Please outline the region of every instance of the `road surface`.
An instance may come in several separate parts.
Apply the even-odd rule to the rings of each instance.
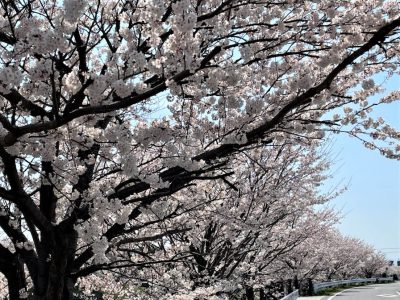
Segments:
[[[385,284],[377,284],[365,286],[357,287],[345,290],[336,294],[332,296],[326,296],[321,298],[321,300],[383,300],[387,299],[400,300],[400,282]]]

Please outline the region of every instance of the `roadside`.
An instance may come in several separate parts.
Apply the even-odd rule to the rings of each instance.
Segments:
[[[342,291],[353,288],[358,287],[369,285],[372,285],[373,283],[369,284],[361,284],[343,285],[334,287],[324,288],[317,292],[317,295],[313,296],[304,297],[300,297],[296,300],[318,300],[327,299],[327,297],[332,296]]]
[[[400,282],[392,282],[394,283],[374,284],[362,285],[349,287],[338,288],[336,292],[332,291],[327,291],[323,295],[306,297],[301,297],[297,300],[332,300],[333,298],[337,299],[346,300],[370,300],[382,298],[391,298],[400,299]]]

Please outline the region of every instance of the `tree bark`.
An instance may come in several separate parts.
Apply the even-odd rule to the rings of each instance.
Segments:
[[[267,300],[265,293],[263,288],[260,288],[259,295],[260,300]]]
[[[21,289],[25,288],[26,284],[23,261],[18,253],[12,253],[7,249],[0,245],[0,271],[5,277],[7,281],[8,288],[9,300],[19,300],[20,298],[19,293]]]
[[[42,281],[37,283],[40,284],[40,289],[37,289],[35,300],[73,300],[73,288],[76,280],[71,277],[73,259],[77,244],[77,234],[75,230],[70,229],[66,231],[57,230],[54,238],[55,242],[52,246],[48,257],[45,261],[41,260],[43,276],[39,279]]]
[[[24,288],[25,288],[25,280],[23,270],[23,266],[18,263],[19,262],[14,261],[13,264],[15,268],[16,269],[10,269],[3,273],[7,280],[8,285],[9,299],[10,300],[20,300],[20,290]]]
[[[251,287],[247,287],[246,290],[246,296],[247,300],[254,300],[255,298],[254,289]]]

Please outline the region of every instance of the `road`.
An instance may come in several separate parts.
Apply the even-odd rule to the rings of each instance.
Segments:
[[[400,300],[400,282],[385,284],[379,284],[357,287],[342,291],[342,292],[338,293],[333,296],[326,296],[320,299],[325,300],[382,300],[387,299]]]

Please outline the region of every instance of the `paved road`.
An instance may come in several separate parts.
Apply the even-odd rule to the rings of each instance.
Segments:
[[[400,300],[400,282],[385,284],[380,284],[357,287],[343,291],[333,296],[326,296],[321,299],[326,300],[383,300],[387,299]]]

